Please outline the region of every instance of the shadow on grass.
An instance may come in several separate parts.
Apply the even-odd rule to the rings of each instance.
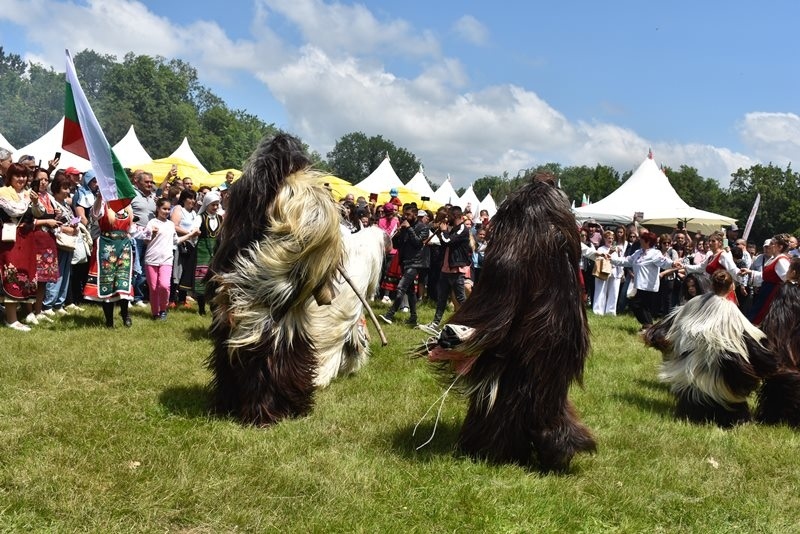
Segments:
[[[638,408],[643,411],[655,414],[661,417],[668,418],[673,418],[674,406],[673,402],[653,398],[645,395],[634,393],[616,393],[611,396],[618,400],[625,402]]]
[[[410,425],[395,431],[391,437],[392,451],[405,458],[416,460],[428,461],[441,456],[461,456],[455,449],[460,427],[454,424],[439,422],[432,440],[426,445],[416,450],[430,438],[434,428],[434,422],[422,423],[416,430],[416,435],[412,435],[414,431],[414,426]]]
[[[184,330],[186,336],[189,341],[198,341],[206,339],[210,339],[208,327],[198,326],[190,327]]]
[[[638,378],[634,379],[634,383],[645,388],[649,389],[653,391],[664,392],[669,392],[669,385],[660,381],[652,379],[644,379]]]
[[[172,414],[185,417],[200,418],[204,418],[212,415],[211,408],[211,394],[207,387],[199,385],[193,385],[189,386],[176,386],[165,389],[159,396],[159,402]]]

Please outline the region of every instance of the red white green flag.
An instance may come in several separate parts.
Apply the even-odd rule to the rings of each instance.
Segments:
[[[66,74],[65,117],[62,144],[63,149],[91,161],[102,196],[112,210],[119,211],[129,204],[135,193],[133,186],[107,140],[87,100],[84,92],[79,82],[69,50],[66,50]]]

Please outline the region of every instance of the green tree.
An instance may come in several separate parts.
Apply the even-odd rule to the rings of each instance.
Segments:
[[[374,171],[388,154],[392,166],[398,176],[405,182],[415,175],[421,164],[414,154],[379,135],[370,137],[361,132],[352,132],[337,140],[334,147],[327,155],[328,163],[333,172],[339,177],[354,183],[361,181]]]
[[[797,235],[800,231],[800,176],[792,170],[789,164],[785,170],[770,164],[768,165],[755,165],[747,169],[739,169],[733,176],[729,189],[730,215],[741,221],[743,226],[750,212],[757,195],[761,195],[760,207],[754,221],[749,240],[758,242],[782,232],[787,232]]]

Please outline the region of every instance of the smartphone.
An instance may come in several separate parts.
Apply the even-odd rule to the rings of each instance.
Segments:
[[[57,151],[55,154],[54,160],[60,160],[61,156],[61,152]]]
[[[723,238],[722,243],[723,248],[727,248],[729,245],[729,240],[727,238]]]
[[[31,190],[37,193],[39,192],[40,184],[41,180],[37,178],[32,180],[30,184]]]
[[[369,198],[369,200],[373,202],[377,202],[378,196],[378,194],[376,193],[370,193]]]

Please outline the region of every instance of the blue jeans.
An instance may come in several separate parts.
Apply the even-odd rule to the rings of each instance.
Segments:
[[[43,302],[43,309],[62,308],[66,301],[70,288],[70,280],[72,267],[71,263],[73,255],[73,251],[58,250],[58,262],[60,277],[56,282],[48,282],[45,287],[45,294]]]
[[[404,268],[403,274],[398,284],[397,288],[396,297],[386,316],[391,320],[400,307],[404,294],[408,296],[408,300],[410,315],[409,322],[416,322],[417,318],[416,299],[414,284],[417,274],[418,269],[415,267]]]
[[[144,267],[144,253],[146,246],[145,241],[141,239],[132,239],[132,243],[134,252],[133,275],[134,303],[144,300],[144,291],[146,284],[146,277]]]

